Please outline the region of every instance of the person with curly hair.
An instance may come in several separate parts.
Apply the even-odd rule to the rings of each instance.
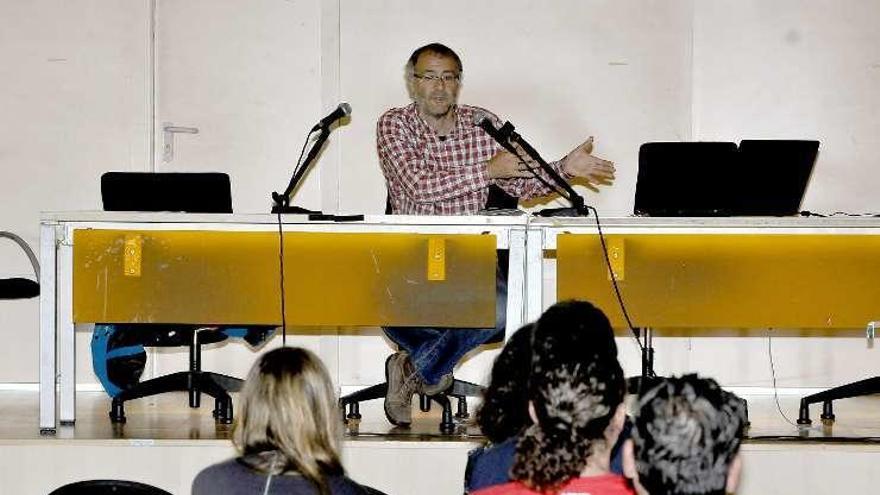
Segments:
[[[627,476],[632,479],[638,495],[721,495],[735,492],[742,467],[739,451],[746,421],[745,402],[733,393],[722,390],[715,381],[693,375],[663,379],[641,396],[631,439],[624,444],[624,468]]]
[[[532,421],[516,434],[512,465],[509,471],[510,482],[473,490],[473,495],[507,495],[587,492],[596,495],[633,494],[627,480],[611,471],[611,452],[624,426],[626,412],[623,403],[625,383],[610,325],[604,314],[589,303],[572,301],[557,304],[546,311],[530,332],[528,360],[519,365],[527,371],[525,380],[519,382],[519,389],[527,391],[527,409]],[[515,391],[516,387],[512,385],[501,390]],[[497,373],[493,368],[493,384]],[[487,414],[482,409],[480,418]]]

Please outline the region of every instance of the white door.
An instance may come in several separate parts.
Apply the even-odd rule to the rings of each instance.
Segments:
[[[321,65],[321,0],[288,1],[270,0],[243,2],[239,0],[156,0],[155,24],[156,100],[154,163],[156,171],[215,171],[229,173],[232,182],[233,210],[238,213],[268,212],[271,206],[270,192],[285,190],[306,133],[323,115]],[[294,203],[320,209],[320,173],[311,173],[296,196]]]
[[[332,94],[333,82],[327,83],[328,66],[332,66],[332,39],[337,35],[332,2],[325,0],[185,0],[155,0],[155,114],[154,169],[158,172],[226,172],[231,178],[234,213],[269,213],[272,191],[284,192],[307,134],[313,125],[336,105]],[[243,377],[255,357],[254,352],[238,342],[203,353],[204,368]],[[336,335],[303,336],[300,330],[289,331],[288,343],[312,348],[322,356],[334,375]],[[313,209],[328,209],[322,202],[321,179],[325,172],[315,166],[295,195],[292,203]],[[186,353],[168,349],[152,360],[155,375],[176,371],[186,366]],[[326,148],[319,167],[328,165],[330,154]],[[242,294],[242,297],[275,297],[268,294]]]

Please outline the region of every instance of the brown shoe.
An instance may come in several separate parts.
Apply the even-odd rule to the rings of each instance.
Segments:
[[[437,384],[432,385],[421,382],[419,392],[429,396],[437,395],[446,391],[451,387],[454,381],[453,373],[449,373],[442,376]]]
[[[421,382],[406,352],[400,351],[389,356],[386,362],[386,374],[387,392],[385,397],[384,406],[386,416],[391,424],[402,426],[409,425],[412,421],[412,397],[418,390]]]

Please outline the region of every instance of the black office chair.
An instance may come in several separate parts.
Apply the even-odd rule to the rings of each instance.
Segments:
[[[171,495],[169,492],[147,484],[132,481],[118,480],[89,480],[71,483],[60,487],[51,492],[49,495]]]
[[[233,420],[233,405],[229,392],[238,392],[244,380],[223,374],[203,371],[201,367],[201,349],[203,345],[221,342],[230,337],[241,337],[255,347],[268,339],[276,330],[275,326],[222,327],[209,327],[193,325],[155,324],[120,324],[116,325],[96,325],[93,340],[93,362],[96,374],[112,397],[112,405],[109,415],[113,423],[125,423],[124,402],[166,392],[185,391],[189,393],[189,406],[195,408],[200,407],[202,392],[216,399],[212,414],[219,423],[230,424]],[[189,351],[189,370],[161,376],[142,382],[138,381],[146,361],[146,354],[142,347],[187,347]]]
[[[0,238],[6,238],[11,240],[20,246],[30,260],[35,276],[35,280],[19,277],[6,278],[0,279],[0,300],[28,299],[38,296],[40,292],[39,280],[40,276],[40,269],[39,262],[35,254],[28,244],[20,237],[12,232],[4,231],[0,231]]]
[[[467,419],[469,415],[466,399],[470,397],[481,397],[484,387],[470,382],[454,379],[452,385],[446,391],[436,395],[430,396],[419,394],[419,401],[420,409],[424,412],[430,412],[432,401],[437,402],[442,408],[441,421],[439,427],[441,433],[448,434],[453,432],[455,428],[454,418],[461,420]],[[342,397],[339,402],[345,422],[349,424],[362,418],[359,409],[359,402],[383,398],[387,395],[387,382],[382,382]],[[518,204],[518,198],[511,196],[494,184],[489,186],[489,195],[485,209],[515,209]],[[506,279],[508,269],[508,250],[500,250],[498,254],[498,267]],[[503,341],[504,333],[502,332],[483,344],[495,344]],[[385,214],[392,214],[390,197],[386,197],[386,203]],[[457,407],[456,412],[453,416],[450,398],[457,399]]]

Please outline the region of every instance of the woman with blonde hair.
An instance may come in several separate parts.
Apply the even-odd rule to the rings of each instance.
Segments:
[[[342,436],[341,418],[329,374],[317,356],[303,348],[284,347],[270,351],[259,358],[250,371],[240,394],[240,409],[233,431],[233,443],[240,456],[211,466],[199,472],[193,483],[192,495],[255,494],[298,494],[335,495],[374,494],[381,493],[358,484],[345,475],[339,456]]]

